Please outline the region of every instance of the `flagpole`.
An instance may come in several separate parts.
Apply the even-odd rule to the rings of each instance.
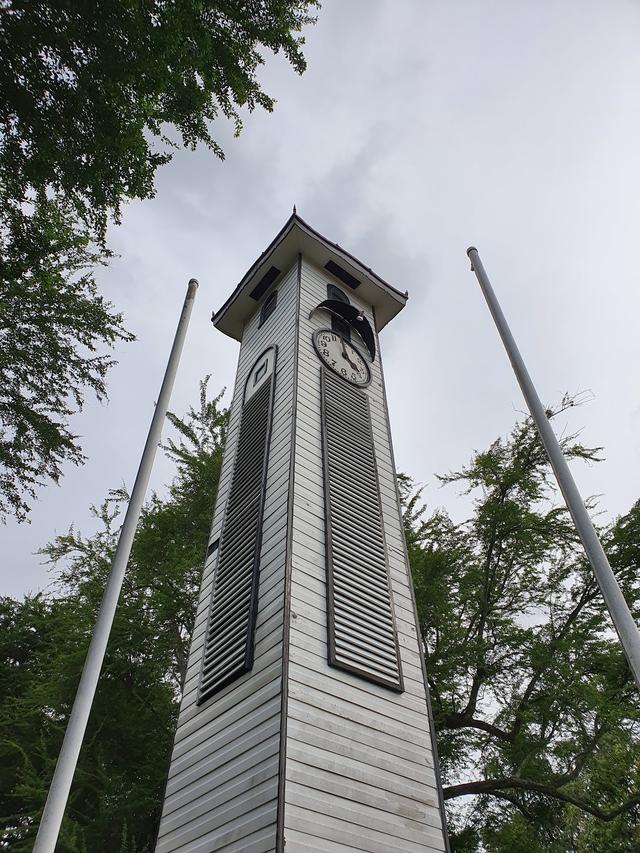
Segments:
[[[116,550],[71,713],[43,812],[34,847],[32,853],[54,853],[70,790],[94,697],[138,521],[165,419],[198,285],[196,279],[190,279],[166,369]]]
[[[560,446],[515,342],[488,278],[476,248],[470,247],[467,253],[501,338],[532,417],[536,425],[561,491],[574,522],[608,609],[637,685],[640,689],[640,634],[603,549]]]

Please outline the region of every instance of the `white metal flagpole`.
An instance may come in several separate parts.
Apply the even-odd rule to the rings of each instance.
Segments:
[[[76,766],[92,705],[138,521],[166,414],[198,285],[196,279],[190,279],[176,333],[122,528],[78,688],[40,823],[33,853],[54,853]]]
[[[600,542],[557,439],[509,328],[475,247],[471,247],[466,251],[498,330],[531,414],[549,458],[553,470],[590,562],[637,685],[640,689],[640,634]]]

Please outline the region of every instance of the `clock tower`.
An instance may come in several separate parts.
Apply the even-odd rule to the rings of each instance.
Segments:
[[[423,659],[400,513],[379,345],[378,333],[404,306],[407,298],[340,247],[324,238],[294,213],[264,253],[258,258],[212,320],[217,329],[241,343],[226,444],[158,839],[155,853],[234,853],[362,851],[416,853],[448,850]]]

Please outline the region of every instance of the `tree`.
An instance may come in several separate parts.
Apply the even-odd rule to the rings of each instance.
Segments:
[[[104,396],[104,379],[111,360],[97,353],[120,339],[132,339],[122,326],[122,319],[97,293],[92,269],[109,258],[105,235],[110,217],[118,223],[125,201],[153,197],[156,170],[171,159],[171,150],[181,145],[193,150],[200,142],[221,158],[224,153],[212,134],[211,122],[222,116],[232,121],[237,135],[242,127],[241,110],[273,109],[274,100],[263,91],[257,76],[265,51],[282,52],[298,74],[305,70],[300,30],[313,20],[308,13],[317,0],[260,0],[248,4],[239,0],[153,0],[143,3],[104,0],[97,15],[94,6],[74,0],[63,4],[6,0],[0,4],[0,321],[0,347],[17,341],[0,374],[0,439],[2,443],[1,512],[11,511],[24,520],[36,486],[46,478],[58,479],[62,461],[82,462],[78,439],[68,431],[69,415],[81,406],[85,388]],[[41,340],[47,360],[29,360]],[[19,382],[28,374],[29,388],[22,393]],[[79,293],[68,315],[72,291]],[[56,390],[48,390],[53,375]]]
[[[106,395],[105,378],[113,359],[96,351],[121,340],[131,340],[133,336],[124,329],[121,316],[99,295],[92,275],[86,268],[104,261],[106,255],[91,247],[85,231],[77,225],[73,211],[47,199],[41,193],[30,215],[19,209],[5,209],[5,218],[10,220],[16,239],[7,239],[0,226],[0,290],[2,294],[0,306],[0,519],[12,512],[21,521],[27,517],[29,502],[47,479],[58,483],[63,462],[81,463],[84,458],[74,435],[69,431],[68,420],[74,409],[82,407],[86,389],[91,389],[100,400]]]
[[[530,419],[517,425],[508,440],[498,440],[485,452],[475,454],[469,466],[441,479],[456,484],[475,497],[472,518],[457,525],[443,509],[426,516],[408,479],[403,479],[405,527],[415,586],[447,802],[473,794],[473,804],[451,810],[452,832],[456,851],[486,850],[495,853],[537,853],[631,851],[640,847],[640,751],[637,740],[640,712],[637,690],[604,608],[603,602],[568,513],[560,506],[545,453]],[[615,572],[636,616],[640,615],[640,590],[637,571],[640,552],[640,503],[601,532]],[[597,453],[568,436],[562,442],[569,459],[596,460]],[[567,400],[552,417],[573,401]]]
[[[566,511],[559,506],[546,458],[531,422],[527,420],[444,481],[461,485],[476,496],[471,519],[457,525],[443,509],[427,515],[408,478],[401,478],[406,537],[414,578],[454,851],[460,853],[630,853],[640,848],[640,701]],[[204,384],[198,409],[183,418],[170,417],[181,439],[165,448],[177,465],[177,475],[166,498],[152,497],[141,519],[59,847],[64,852],[148,853],[153,847],[184,675],[226,424],[219,397],[209,402]],[[97,513],[101,528],[89,538],[72,529],[44,549],[57,570],[57,593],[17,601],[0,599],[0,848],[28,852],[62,738],[114,547],[122,493],[113,493]],[[601,530],[610,560],[635,615],[639,615],[640,500],[626,514]],[[595,460],[598,453],[566,436],[564,451],[575,460]]]
[[[151,853],[153,846],[176,723],[179,696],[184,676],[205,548],[219,474],[227,412],[219,408],[220,397],[208,401],[205,381],[202,385],[200,407],[183,418],[169,416],[181,439],[165,447],[178,470],[166,499],[154,495],[146,505],[137,532],[107,653],[57,850],[70,853],[99,850],[108,853]],[[49,545],[43,551],[58,568],[56,595],[36,595],[21,602],[5,598],[0,603],[0,850],[30,851],[67,722],[117,538],[119,513],[125,494],[115,491],[95,513],[101,527],[89,538],[72,529]]]

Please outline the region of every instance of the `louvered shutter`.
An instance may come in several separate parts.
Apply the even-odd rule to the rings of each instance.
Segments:
[[[368,396],[323,368],[322,373],[322,415],[326,520],[329,663],[399,691],[403,690],[402,678],[391,596]]]
[[[225,515],[217,568],[215,574],[200,682],[199,702],[203,702],[236,678],[251,669],[253,664],[255,621],[256,621],[262,520],[272,409],[274,376],[273,372],[247,400],[242,411],[234,471]]]

